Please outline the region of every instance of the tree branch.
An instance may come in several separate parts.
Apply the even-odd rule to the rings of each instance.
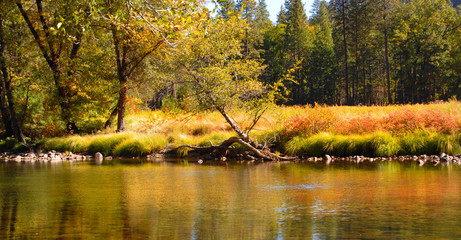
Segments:
[[[143,60],[148,56],[159,48],[162,43],[164,43],[164,40],[161,40],[157,42],[151,50],[145,53],[142,57],[137,60],[135,64],[131,67],[127,74],[128,78],[132,73]]]
[[[16,5],[17,5],[19,10],[30,30],[42,53],[42,54],[50,67],[54,66],[54,63],[50,57],[49,53],[47,52],[46,48],[40,38],[37,31],[34,27],[28,16],[20,2],[17,2]]]

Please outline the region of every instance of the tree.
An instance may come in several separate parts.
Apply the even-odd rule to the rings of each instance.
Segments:
[[[283,5],[282,5],[280,10],[278,14],[277,15],[277,24],[286,24],[286,22],[287,24],[286,13],[284,9]]]
[[[5,136],[13,136],[19,141],[25,143],[25,139],[20,125],[17,117],[14,98],[13,94],[12,83],[12,78],[8,70],[9,67],[7,63],[6,48],[6,34],[4,29],[4,25],[6,21],[7,14],[11,14],[12,6],[4,2],[0,2],[0,8],[1,6],[0,15],[0,69],[1,73],[0,84],[0,108],[2,119],[6,129]]]
[[[89,11],[88,7],[82,2],[74,2],[71,4],[65,1],[44,4],[42,0],[36,0],[35,3],[31,1],[17,1],[16,4],[22,16],[34,38],[36,43],[40,50],[42,55],[51,71],[54,84],[57,90],[57,97],[61,112],[61,117],[65,124],[68,132],[78,132],[73,111],[74,104],[78,95],[77,83],[74,75],[77,69],[75,63],[77,59],[78,53],[82,45],[82,41],[85,31],[85,27],[88,23]]]
[[[396,25],[393,35],[392,41],[395,48],[395,54],[401,63],[398,70],[399,88],[402,90],[397,97],[400,102],[412,102],[412,103],[433,101],[439,99],[448,89],[446,78],[450,71],[445,67],[450,65],[450,52],[452,36],[458,31],[461,25],[460,16],[453,7],[443,0],[433,0],[429,1],[413,0],[401,4],[396,10],[396,15],[394,19]]]
[[[307,64],[307,54],[309,42],[307,17],[305,11],[303,3],[299,0],[286,1],[287,17],[287,22],[285,31],[286,35],[285,40],[286,50],[291,58],[290,65],[293,66],[301,61],[305,64]],[[291,86],[292,92],[293,103],[298,104],[306,104],[308,91],[307,86],[307,81],[304,69],[298,69],[294,74],[294,78],[297,85]]]
[[[271,159],[277,159],[276,155],[264,150],[265,146],[259,144],[250,138],[250,133],[268,106],[274,102],[276,84],[271,87],[263,84],[257,79],[264,67],[257,61],[243,57],[240,50],[246,29],[238,26],[245,26],[246,22],[234,16],[227,20],[215,19],[210,26],[206,26],[207,31],[199,31],[194,35],[186,49],[181,49],[181,54],[179,58],[179,63],[189,77],[188,80],[193,86],[197,102],[205,109],[216,109],[224,118],[237,135],[225,141],[218,146],[207,147],[207,149],[228,149],[232,143],[239,143],[258,158]],[[235,122],[229,112],[235,106],[247,109],[247,113],[253,116],[253,120],[245,127]],[[187,147],[197,148],[192,146]]]
[[[345,102],[347,106],[352,104],[350,95],[349,82],[349,65],[348,42],[349,16],[349,0],[334,0],[330,2],[333,9],[334,28],[335,30],[334,32],[336,41],[341,42],[341,44],[336,44],[338,53],[342,53],[341,55],[343,56],[342,63],[343,71],[342,75],[344,79],[345,87],[344,85],[345,97]],[[340,56],[340,54],[336,55]]]
[[[130,77],[147,57],[165,47],[170,46],[176,46],[175,41],[181,38],[182,35],[187,33],[187,26],[193,23],[193,18],[201,19],[203,16],[201,12],[196,10],[201,6],[201,2],[190,0],[171,2],[167,1],[163,2],[153,1],[125,1],[94,2],[93,7],[99,14],[100,19],[107,25],[111,32],[113,41],[119,86],[119,95],[117,103],[117,117],[118,115],[117,128],[118,132],[125,130],[125,118],[128,83]]]
[[[335,60],[334,44],[332,36],[332,29],[326,1],[316,1],[314,4],[314,14],[310,21],[315,28],[314,33],[313,47],[309,61],[309,79],[312,83],[313,87],[311,90],[310,103],[314,105],[314,102],[330,104],[334,104],[336,101],[336,84],[337,72]]]
[[[226,19],[228,19],[232,14],[236,12],[236,6],[234,0],[225,0],[219,2],[220,8],[218,12],[220,16],[221,16]]]

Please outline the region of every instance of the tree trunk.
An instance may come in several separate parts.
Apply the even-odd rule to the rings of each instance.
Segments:
[[[391,88],[390,75],[389,53],[388,46],[388,32],[386,18],[387,17],[386,14],[383,16],[385,24],[384,33],[384,37],[385,57],[385,68],[386,76],[388,99],[388,103],[391,104],[393,103],[392,98]]]
[[[16,114],[13,95],[12,94],[12,90],[10,86],[10,82],[11,80],[9,76],[5,58],[4,54],[5,50],[5,45],[3,27],[3,18],[1,15],[0,22],[0,67],[2,72],[2,76],[0,90],[0,109],[2,113],[2,117],[5,124],[6,131],[6,135],[9,136],[13,135],[18,141],[26,143],[21,129],[19,126]]]
[[[41,52],[52,72],[54,82],[58,91],[59,104],[61,108],[61,117],[66,125],[66,129],[68,133],[74,133],[79,132],[75,122],[71,121],[71,115],[70,108],[71,104],[70,100],[71,96],[70,90],[64,86],[61,81],[62,76],[61,67],[61,49],[56,50],[51,38],[47,21],[46,21],[42,7],[42,0],[36,0],[36,4],[39,15],[40,23],[45,36],[40,36],[34,24],[30,19],[20,2],[15,2],[21,14],[33,36]],[[82,36],[81,34],[77,34],[77,39],[74,43],[70,55],[71,59],[75,58],[77,54]]]
[[[125,122],[125,116],[127,93],[128,68],[127,61],[127,53],[128,49],[127,46],[123,46],[118,36],[118,31],[115,25],[112,23],[111,27],[114,45],[114,49],[116,54],[116,60],[118,77],[120,85],[119,90],[119,96],[117,106],[118,117],[117,126],[117,132],[124,131],[126,129]]]
[[[342,11],[342,15],[343,35],[343,39],[344,55],[345,75],[345,87],[346,101],[346,105],[351,105],[350,99],[349,88],[349,81],[348,74],[349,76],[348,69],[348,59],[347,42],[347,38],[346,19],[346,0],[343,0]]]
[[[126,129],[125,122],[126,103],[127,97],[127,80],[125,76],[120,76],[123,78],[118,80],[120,80],[120,86],[118,103],[117,107],[118,115],[117,128],[117,132],[121,132],[125,130]]]
[[[104,129],[110,128],[112,126],[113,120],[118,114],[118,104],[111,113],[107,121],[105,122]]]

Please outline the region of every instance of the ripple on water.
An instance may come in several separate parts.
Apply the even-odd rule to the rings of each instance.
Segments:
[[[296,185],[287,185],[271,186],[267,186],[261,188],[264,190],[302,190],[306,190],[320,188],[325,188],[324,186],[317,184],[300,184]]]

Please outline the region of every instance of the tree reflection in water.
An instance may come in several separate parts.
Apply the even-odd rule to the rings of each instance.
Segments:
[[[251,165],[208,166],[189,164],[182,164],[92,165],[86,163],[53,165],[48,163],[40,165],[0,163],[1,218],[0,235],[12,239],[30,238],[55,239],[80,238],[131,239],[256,239],[357,238],[406,238],[415,237],[423,239],[441,238],[461,238],[461,234],[457,229],[461,229],[461,169],[454,167],[444,168],[425,166],[421,168],[413,164],[383,163],[368,165],[333,165],[281,163],[270,163]]]

